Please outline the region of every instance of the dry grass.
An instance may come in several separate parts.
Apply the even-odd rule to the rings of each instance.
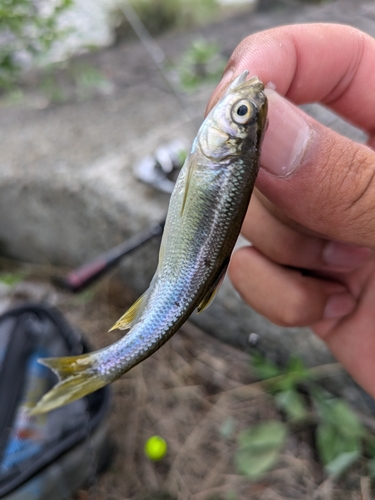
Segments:
[[[110,419],[111,434],[116,447],[115,456],[107,471],[97,478],[93,486],[77,493],[76,500],[278,500],[284,499],[312,500],[369,500],[371,496],[370,482],[361,471],[360,465],[346,475],[345,482],[339,484],[327,479],[316,460],[311,430],[305,427],[291,434],[278,465],[261,481],[253,483],[236,471],[233,460],[238,432],[249,426],[269,419],[282,418],[269,395],[255,379],[250,368],[248,355],[209,336],[188,322],[164,347],[113,384],[114,401]],[[43,295],[64,311],[70,321],[83,331],[96,348],[113,343],[118,337],[116,332],[104,333],[135,298],[118,283],[108,281],[102,284],[91,299],[59,292],[43,281],[34,282],[18,286],[12,298],[41,299]],[[143,453],[144,442],[154,434],[162,436],[168,442],[168,453],[164,459],[155,463],[148,460]],[[222,436],[223,423],[233,422],[233,433],[228,437]]]

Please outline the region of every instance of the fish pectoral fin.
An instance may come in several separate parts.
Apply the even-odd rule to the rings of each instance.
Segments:
[[[142,294],[136,301],[127,311],[108,331],[110,332],[117,329],[123,330],[131,328],[132,324],[138,313],[143,304],[145,298],[145,294]]]
[[[181,217],[183,213],[186,205],[190,185],[193,174],[196,168],[193,162],[191,162],[188,169],[185,183],[184,188],[184,192],[182,204],[181,209],[180,215]]]
[[[58,383],[48,392],[43,397],[34,407],[29,410],[30,415],[42,414],[74,401],[108,384],[108,382],[98,375],[93,366],[94,358],[90,353],[82,355],[57,358],[42,358],[37,361],[53,370],[59,378]]]
[[[229,263],[229,257],[224,263],[212,285],[198,306],[197,311],[199,313],[208,308],[213,301],[224,279]]]

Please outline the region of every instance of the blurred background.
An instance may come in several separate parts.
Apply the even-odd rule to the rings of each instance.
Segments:
[[[116,319],[145,290],[156,268],[160,230],[98,281],[74,294],[65,280],[68,272],[153,227],[164,219],[173,182],[203,118],[207,102],[235,46],[249,34],[283,24],[309,22],[335,22],[349,24],[375,36],[375,3],[363,0],[95,0],[0,0],[0,312],[23,301],[46,301],[62,310],[73,325],[81,330],[96,349],[116,341],[119,332],[106,333]],[[113,407],[108,421],[114,451],[101,476],[94,473],[75,495],[78,500],[107,499],[171,500],[316,499],[370,499],[375,471],[375,403],[353,382],[308,329],[284,329],[270,323],[243,304],[227,280],[213,305],[201,315],[195,316],[160,350],[113,385]],[[360,142],[366,137],[326,109],[311,102],[303,108],[329,127]],[[168,448],[165,456],[153,461],[144,451],[146,440],[156,434],[164,438]],[[89,438],[86,453],[93,453]]]

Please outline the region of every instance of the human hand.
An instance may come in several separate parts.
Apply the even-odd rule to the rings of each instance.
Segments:
[[[327,344],[335,356],[367,391],[375,396],[375,152],[375,40],[362,32],[342,25],[317,24],[286,26],[250,36],[239,45],[230,59],[223,79],[212,96],[208,108],[214,105],[233,78],[246,69],[265,83],[272,82],[279,93],[269,90],[269,125],[262,148],[261,167],[257,182],[257,190],[252,198],[242,231],[253,246],[243,248],[234,253],[229,270],[232,282],[247,303],[274,322],[286,326],[309,325]],[[321,102],[366,132],[369,137],[367,146],[356,143],[326,128],[290,103]]]

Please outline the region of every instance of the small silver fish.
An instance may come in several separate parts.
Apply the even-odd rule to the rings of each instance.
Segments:
[[[245,71],[234,80],[223,97],[206,118],[200,128],[172,193],[160,250],[158,267],[148,289],[116,323],[111,329],[131,329],[126,335],[112,345],[92,353],[69,357],[41,359],[41,363],[51,368],[59,376],[59,381],[37,404],[29,413],[36,414],[48,411],[78,399],[112,382],[160,348],[179,328],[197,307],[200,312],[210,304],[223,279],[247,209],[259,166],[260,147],[266,126],[267,102],[263,85],[256,76],[246,81],[249,72]]]

